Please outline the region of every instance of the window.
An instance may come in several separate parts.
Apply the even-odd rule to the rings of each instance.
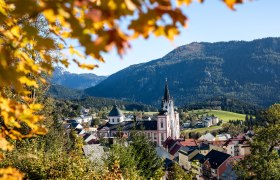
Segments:
[[[158,134],[154,133],[154,139],[157,139],[157,135]]]
[[[112,118],[112,122],[114,122],[114,118]]]
[[[161,141],[164,141],[164,133],[161,133]]]
[[[161,128],[163,128],[163,120],[161,120]]]
[[[118,122],[120,122],[120,119],[118,117]]]

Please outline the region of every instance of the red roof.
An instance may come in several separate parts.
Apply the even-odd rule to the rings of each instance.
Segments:
[[[185,140],[180,142],[181,145],[186,146],[192,146],[190,147],[198,146],[198,145],[195,139],[185,139]]]
[[[164,147],[168,149],[169,149],[179,140],[175,140],[170,137],[168,137],[163,144]]]
[[[217,146],[222,146],[227,142],[225,141],[214,141],[210,143],[214,145]]]

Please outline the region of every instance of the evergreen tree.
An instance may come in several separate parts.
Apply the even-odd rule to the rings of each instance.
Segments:
[[[159,158],[156,152],[155,148],[146,136],[139,134],[141,135],[134,134],[136,135],[132,135],[132,142],[130,145],[132,146],[135,157],[137,161],[137,167],[140,171],[140,175],[144,177],[149,179],[151,178],[155,178],[155,172],[157,172],[156,175],[160,177],[162,177],[164,173],[163,170],[163,160]]]

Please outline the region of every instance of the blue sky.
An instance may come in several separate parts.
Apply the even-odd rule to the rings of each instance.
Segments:
[[[232,11],[225,6],[220,0],[205,0],[204,4],[195,3],[191,4],[186,10],[189,19],[188,28],[183,30],[181,34],[172,42],[162,37],[162,38],[153,37],[147,40],[139,39],[132,42],[132,48],[128,50],[122,59],[114,52],[108,53],[105,57],[105,63],[98,63],[100,67],[91,71],[87,71],[80,69],[75,65],[71,64],[67,71],[78,73],[86,73],[90,72],[99,75],[110,75],[131,65],[145,62],[162,57],[169,52],[179,46],[191,43],[192,42],[213,42],[235,40],[251,40],[266,37],[280,37],[280,0],[259,0],[247,1],[245,4],[236,6],[236,11]]]

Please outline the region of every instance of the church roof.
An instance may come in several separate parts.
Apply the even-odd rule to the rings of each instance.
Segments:
[[[120,110],[117,106],[118,105],[114,105],[113,109],[110,111],[109,116],[123,116],[122,112]]]
[[[167,82],[166,80],[165,89],[163,100],[165,101],[169,101],[170,99],[170,95]]]
[[[108,123],[104,126],[109,127],[110,131],[116,131],[120,130],[122,131],[139,130],[157,130],[157,121],[152,121],[140,120],[135,122],[133,121],[125,121],[118,124],[112,125]],[[101,128],[98,129],[102,129],[102,126]]]

